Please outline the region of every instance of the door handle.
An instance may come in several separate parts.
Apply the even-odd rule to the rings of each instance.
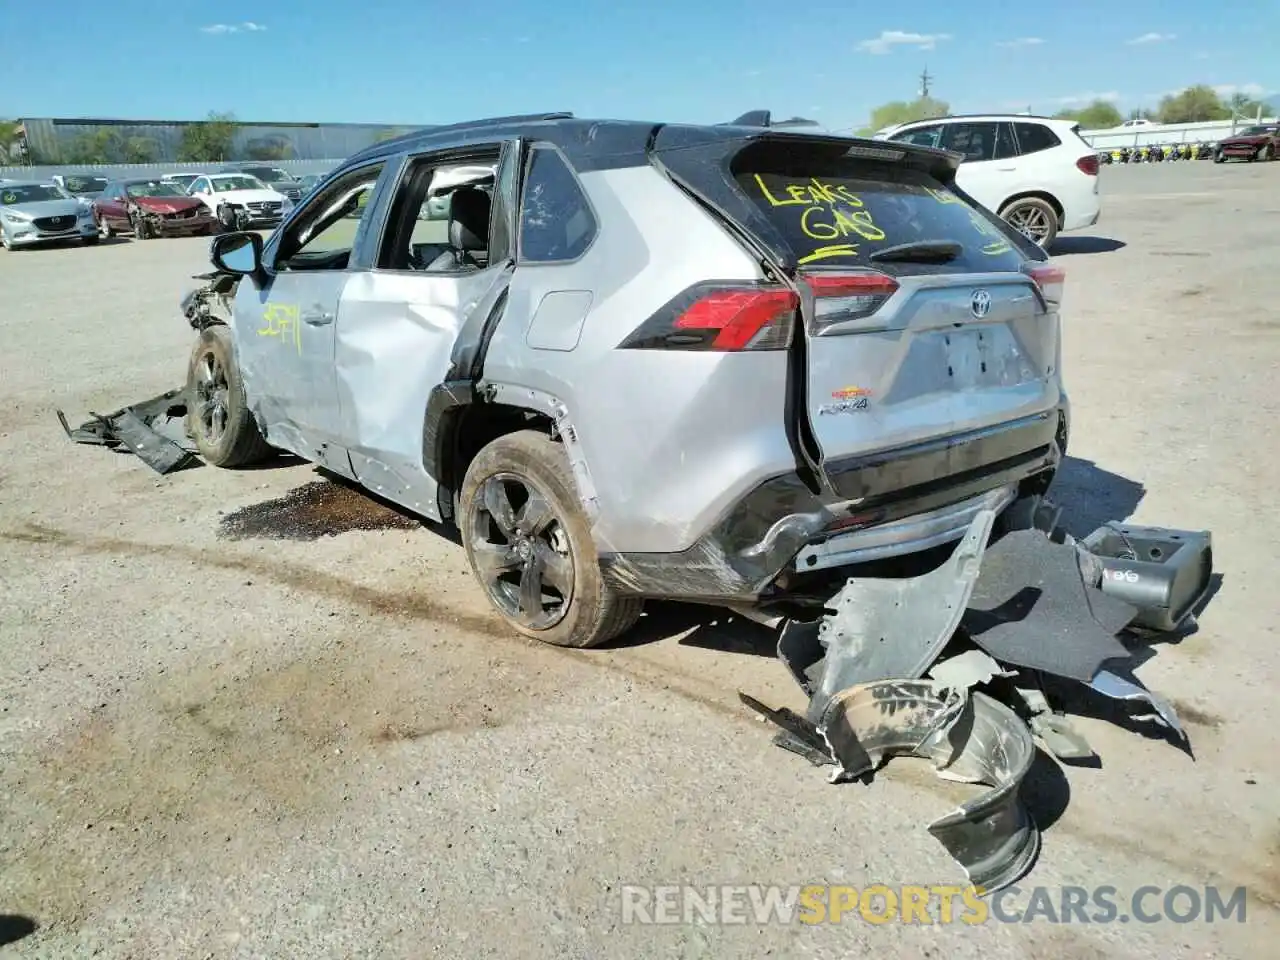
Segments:
[[[318,326],[327,324],[333,321],[334,315],[319,308],[311,310],[305,311],[301,314],[302,320],[306,323],[313,326]]]
[[[1000,172],[1012,172],[1017,168],[1012,166],[1008,166],[1006,167],[1002,167],[996,168]]]

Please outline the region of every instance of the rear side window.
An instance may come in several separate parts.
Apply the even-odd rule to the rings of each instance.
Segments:
[[[575,260],[587,250],[596,234],[597,224],[589,203],[574,173],[560,153],[551,147],[537,147],[532,151],[521,199],[519,250],[521,262],[559,262]]]
[[[1038,152],[1059,146],[1061,142],[1057,136],[1051,129],[1044,125],[1035,123],[1020,122],[1014,124],[1020,154],[1024,155]]]
[[[845,157],[843,148],[786,146],[765,142],[747,146],[732,160],[731,169],[735,182],[788,244],[802,268],[863,267],[894,275],[1018,270],[1025,260],[1000,223],[970,205],[932,176],[899,163]],[[944,263],[872,260],[872,255],[889,247],[930,242],[954,242],[962,246],[960,255]]]

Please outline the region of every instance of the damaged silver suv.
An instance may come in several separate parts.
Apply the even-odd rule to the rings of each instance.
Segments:
[[[517,631],[553,644],[586,647],[614,638],[637,621],[646,596],[723,604],[765,621],[821,609],[854,570],[913,561],[961,539],[978,517],[1044,493],[1067,446],[1068,406],[1061,379],[1058,310],[1064,279],[1043,252],[955,187],[958,156],[940,150],[771,128],[759,115],[716,126],[587,120],[547,113],[432,128],[371,147],[338,167],[266,240],[245,231],[218,236],[211,253],[230,318],[204,314],[189,369],[189,428],[204,459],[226,467],[249,464],[276,448],[301,456],[416,514],[457,526],[476,576],[499,614]]]

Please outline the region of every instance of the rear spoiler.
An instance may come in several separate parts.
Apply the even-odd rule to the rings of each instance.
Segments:
[[[756,110],[745,113],[736,119],[727,123],[718,124],[718,126],[732,126],[770,128],[815,127],[819,126],[818,122],[799,117],[773,122],[770,110]]]

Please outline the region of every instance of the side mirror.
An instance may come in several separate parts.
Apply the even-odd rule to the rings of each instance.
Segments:
[[[262,263],[263,240],[259,234],[251,232],[238,232],[216,235],[211,244],[211,261],[218,270],[225,273],[244,276],[256,276],[260,274]]]

